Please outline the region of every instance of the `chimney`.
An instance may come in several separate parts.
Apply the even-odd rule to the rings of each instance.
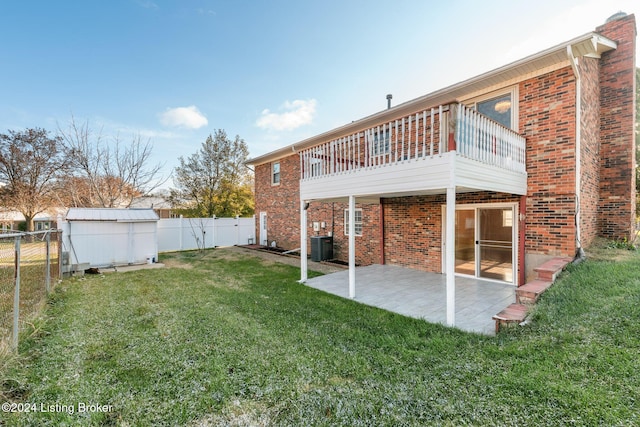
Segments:
[[[386,95],[387,103],[387,109],[390,109],[391,108],[391,104],[392,94],[388,94]]]

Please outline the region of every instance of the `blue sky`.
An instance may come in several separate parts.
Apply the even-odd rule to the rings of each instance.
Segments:
[[[109,138],[118,135],[124,142],[138,135],[153,144],[153,162],[165,162],[165,177],[178,163],[178,157],[195,153],[209,134],[220,128],[245,140],[253,157],[347,123],[386,108],[386,93],[392,93],[395,105],[490,70],[588,32],[620,10],[638,15],[636,2],[623,0],[567,1],[433,1],[278,0],[266,1],[58,0],[2,0],[0,8],[0,132],[40,126],[53,132],[66,127],[72,116]]]

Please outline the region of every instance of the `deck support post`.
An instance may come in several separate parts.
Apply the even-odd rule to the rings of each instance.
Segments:
[[[446,272],[445,270],[446,280],[446,321],[448,326],[455,326],[455,233],[456,191],[455,186],[447,187],[446,200],[446,230],[445,235],[446,249],[445,257]]]
[[[300,234],[301,238],[300,243],[300,264],[301,274],[300,283],[305,283],[308,277],[307,249],[307,210],[308,204],[304,200],[300,200]]]
[[[355,299],[355,196],[351,195],[349,198],[349,210],[348,214],[349,218],[349,237],[348,241],[349,249],[349,299]]]

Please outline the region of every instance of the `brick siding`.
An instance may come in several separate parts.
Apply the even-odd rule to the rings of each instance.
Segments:
[[[525,249],[526,253],[569,256],[574,255],[576,247],[575,206],[575,103],[576,95],[575,78],[570,66],[521,82],[519,89],[520,96],[519,113],[520,133],[527,138],[527,151],[526,156],[528,179]]]
[[[600,172],[600,197],[598,223],[600,235],[610,238],[629,238],[635,219],[635,137],[634,133],[635,105],[635,42],[636,30],[634,17],[632,15],[607,23],[596,30],[603,35],[617,42],[617,49],[603,54],[601,59],[600,80],[601,113],[600,120],[601,144],[600,153],[601,157]]]
[[[597,59],[591,58],[581,58],[579,64],[579,71],[581,78],[581,148],[580,217],[581,243],[583,247],[589,247],[598,233],[597,222],[599,194],[599,163],[600,155],[599,151],[600,133],[599,119],[600,115],[599,94],[600,90],[599,81],[599,64]]]

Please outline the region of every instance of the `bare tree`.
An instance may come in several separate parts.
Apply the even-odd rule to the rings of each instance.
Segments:
[[[94,133],[87,122],[78,125],[73,117],[67,130],[60,130],[69,161],[69,165],[76,180],[68,179],[66,183],[71,186],[67,189],[75,202],[81,201],[85,206],[102,207],[128,207],[135,197],[151,192],[167,181],[159,175],[164,164],[149,165],[153,147],[150,141],[143,142],[139,135],[133,137],[129,144],[123,143],[117,135],[108,144],[101,132]]]
[[[0,134],[0,179],[5,184],[0,190],[0,200],[5,207],[22,213],[25,218],[28,231],[33,231],[33,220],[36,215],[52,207],[56,203],[55,182],[64,170],[65,165],[60,138],[56,137],[50,138],[46,129],[34,128],[19,132],[9,130],[7,134]]]

